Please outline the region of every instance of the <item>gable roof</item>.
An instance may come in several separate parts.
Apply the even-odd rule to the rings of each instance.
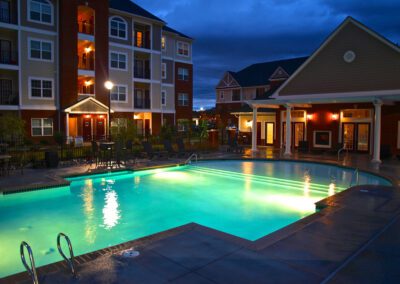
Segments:
[[[64,112],[69,113],[79,113],[77,114],[83,113],[100,114],[104,114],[108,113],[109,108],[105,105],[99,101],[92,97],[87,97],[87,98],[80,100],[64,110]],[[115,111],[111,110],[112,114]]]
[[[303,63],[276,91],[271,97],[275,98],[279,97],[279,92],[285,88],[316,56],[323,50],[325,46],[335,38],[338,33],[342,30],[349,24],[353,24],[366,32],[396,51],[400,53],[400,47],[384,37],[350,16],[348,16],[322,43]]]
[[[186,38],[192,40],[194,39],[190,37],[168,26],[164,26],[163,28],[163,32],[164,31],[168,32],[173,33],[181,37]]]
[[[268,62],[255,64],[249,66],[245,68],[238,72],[234,72],[228,71],[235,79],[239,83],[241,87],[264,86],[270,84],[270,78],[280,66],[289,76],[292,74],[306,61],[307,57],[300,57],[298,58],[286,59]]]
[[[126,12],[143,17],[147,18],[164,23],[166,23],[165,22],[151,13],[141,7],[130,0],[109,0],[109,7],[113,9],[122,11]]]

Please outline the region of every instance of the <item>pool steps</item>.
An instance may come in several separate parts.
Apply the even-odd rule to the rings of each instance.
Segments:
[[[189,170],[199,173],[226,177],[228,178],[241,180],[245,179],[249,180],[253,182],[266,183],[272,183],[278,186],[282,186],[291,188],[299,190],[304,190],[304,187],[308,185],[304,182],[284,179],[250,174],[214,169],[206,168],[204,167],[194,166]],[[325,185],[317,184],[310,182],[308,186],[309,190],[311,191],[325,193],[329,190],[329,187]],[[345,188],[336,186],[334,191],[341,191],[347,189]]]
[[[75,267],[74,262],[74,257],[72,245],[70,240],[68,236],[63,233],[59,233],[57,237],[57,244],[58,250],[60,254],[64,259],[67,263],[69,267],[74,278],[77,276]],[[20,247],[20,254],[21,260],[24,266],[32,280],[33,284],[39,284],[34,258],[32,250],[28,243],[22,240]],[[63,238],[67,241],[70,257],[68,258],[64,253],[61,246],[61,238]],[[25,256],[25,247],[28,252],[29,257],[30,261],[30,266],[27,264]]]

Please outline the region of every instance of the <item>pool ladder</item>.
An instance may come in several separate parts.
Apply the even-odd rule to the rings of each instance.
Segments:
[[[351,177],[350,186],[350,188],[353,184],[353,181],[355,177],[355,185],[358,186],[359,184],[359,170],[360,169],[356,168],[353,173]]]
[[[76,271],[74,263],[74,257],[72,245],[70,240],[68,236],[63,233],[59,233],[57,237],[57,247],[60,254],[64,259],[67,263],[72,273],[73,277],[76,277]],[[27,242],[22,241],[20,247],[20,256],[23,264],[34,284],[39,284],[33,253],[31,248]],[[64,253],[61,246],[61,238],[63,238],[67,241],[70,257],[68,258]],[[30,266],[27,264],[25,256],[25,247],[28,253],[30,262]]]
[[[198,159],[198,155],[196,153],[192,153],[194,154],[191,154],[189,158],[185,161],[185,164],[191,164],[191,163],[194,157],[197,164]]]

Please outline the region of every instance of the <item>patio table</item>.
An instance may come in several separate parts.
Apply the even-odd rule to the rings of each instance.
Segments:
[[[112,168],[112,162],[113,150],[115,143],[116,142],[100,142],[100,149],[103,153],[103,157],[105,157],[105,161],[107,168]]]

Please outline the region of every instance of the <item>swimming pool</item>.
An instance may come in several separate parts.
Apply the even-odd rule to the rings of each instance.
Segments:
[[[315,212],[315,202],[348,188],[353,176],[353,170],[328,165],[296,162],[274,161],[204,161],[193,165],[134,172],[126,172],[70,178],[72,183],[70,187],[22,193],[0,196],[0,278],[23,270],[19,255],[19,245],[22,240],[27,241],[32,248],[37,266],[43,265],[61,260],[56,248],[56,237],[59,232],[65,232],[71,239],[76,255],[96,250],[193,222],[250,240],[255,240]],[[359,184],[370,184],[391,185],[387,180],[361,171]]]

